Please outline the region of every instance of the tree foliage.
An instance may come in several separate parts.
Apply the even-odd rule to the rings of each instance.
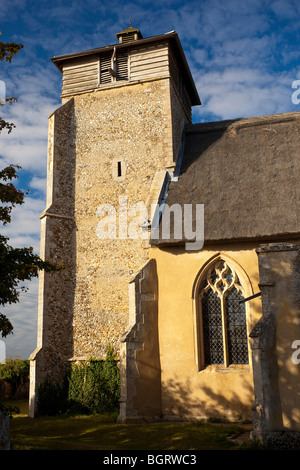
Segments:
[[[34,253],[32,247],[18,248],[14,248],[8,244],[8,238],[0,234],[0,305],[11,304],[19,301],[20,290],[18,288],[20,282],[30,280],[34,277],[37,277],[40,270],[44,270],[48,272],[58,271],[64,267],[61,265],[56,265],[48,261],[42,260],[38,255]],[[24,192],[16,188],[11,181],[17,177],[16,168],[13,164],[0,171],[0,204],[0,221],[5,225],[11,221],[11,211],[16,204],[20,205],[24,203]],[[6,337],[14,328],[6,316],[0,313],[0,330],[2,337]],[[22,290],[26,290],[23,286]]]
[[[12,58],[23,48],[23,44],[22,43],[8,42],[10,43],[1,42],[0,40],[0,59],[1,61],[6,60],[7,62],[11,62]],[[2,34],[0,31],[0,35]]]
[[[10,358],[5,361],[5,364],[0,364],[0,378],[6,381],[11,384],[12,388],[12,393],[14,394],[19,386],[28,383],[29,377],[29,360],[22,359],[18,357]]]
[[[17,44],[19,43],[11,42],[7,43],[0,41],[0,61],[6,61],[10,63],[13,57],[23,48],[23,44],[21,43]],[[14,123],[9,123],[11,122],[5,121],[0,115],[0,134],[3,129],[6,129],[10,134],[15,126]],[[11,104],[12,103],[16,101],[17,101],[17,99],[13,97],[7,97],[5,101]],[[0,34],[1,36],[1,32],[0,30]]]

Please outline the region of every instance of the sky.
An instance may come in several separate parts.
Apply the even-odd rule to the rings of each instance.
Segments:
[[[10,238],[9,243],[14,247],[32,246],[39,255],[40,225],[39,217],[45,207],[48,117],[61,103],[61,74],[49,59],[54,56],[86,50],[117,43],[116,34],[129,26],[131,16],[133,26],[140,29],[144,38],[175,30],[178,34],[200,97],[202,105],[193,109],[193,123],[288,112],[300,110],[300,104],[291,99],[294,93],[293,82],[300,79],[300,2],[296,0],[209,0],[165,1],[65,0],[0,0],[0,40],[6,42],[22,42],[24,47],[11,63],[0,62],[0,81],[5,82],[6,96],[16,96],[19,102],[0,107],[0,116],[17,125],[10,135],[4,130],[0,135],[0,168],[16,163],[21,166],[16,186],[29,192],[23,205],[14,209],[12,215],[12,223],[5,227],[0,227],[1,232]],[[27,358],[36,349],[38,280],[34,279],[28,285],[28,291],[20,296],[20,303],[1,308],[1,312],[7,315],[14,326],[14,333],[5,339],[6,357],[17,357]]]

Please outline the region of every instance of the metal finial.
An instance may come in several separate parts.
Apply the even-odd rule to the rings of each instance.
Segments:
[[[130,16],[130,25],[132,28],[132,16]]]

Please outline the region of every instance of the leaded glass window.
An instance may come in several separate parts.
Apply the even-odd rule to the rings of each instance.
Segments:
[[[204,350],[204,356],[205,364],[223,364],[223,339],[222,324],[221,305],[220,298],[211,290],[210,290],[204,294],[202,300],[202,307],[203,335],[205,347]]]
[[[248,352],[247,331],[245,307],[245,303],[238,303],[243,297],[241,293],[235,288],[226,293],[225,303],[227,334],[229,364],[248,364]]]
[[[249,360],[248,357],[248,343],[246,317],[245,303],[239,303],[244,298],[242,285],[236,272],[225,261],[218,259],[215,264],[208,269],[199,290],[199,295],[201,322],[201,337],[202,345],[201,349],[203,354],[202,362],[206,365],[221,364],[228,366],[232,364],[247,364]]]

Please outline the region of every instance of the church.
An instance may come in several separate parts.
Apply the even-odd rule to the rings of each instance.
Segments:
[[[299,363],[297,352],[300,344],[300,215],[299,209],[300,147],[300,114],[296,112],[216,122],[192,124],[192,108],[202,104],[177,33],[173,31],[146,39],[138,29],[131,26],[116,35],[115,44],[51,58],[62,77],[61,106],[49,116],[46,207],[41,216],[41,257],[66,266],[61,272],[40,274],[37,347],[30,357],[30,415],[35,417],[38,385],[48,377],[60,381],[69,363],[105,357],[108,346],[112,346],[120,358],[121,390],[119,422],[220,419],[230,421],[252,420],[252,437],[268,444],[292,446],[300,440]]]

